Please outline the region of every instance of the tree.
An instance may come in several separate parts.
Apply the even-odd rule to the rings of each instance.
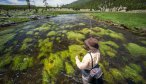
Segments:
[[[48,5],[47,0],[43,0],[43,3],[45,4],[46,10]]]
[[[29,10],[30,10],[30,0],[26,0]]]

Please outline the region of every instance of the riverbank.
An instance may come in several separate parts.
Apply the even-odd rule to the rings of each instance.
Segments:
[[[102,21],[110,25],[113,25],[118,26],[118,28],[125,29],[126,29],[134,33],[139,35],[146,36],[146,13],[119,13],[107,12],[109,13],[105,12],[107,13],[93,13],[90,15],[94,17],[92,18],[99,20],[97,21]]]
[[[0,15],[0,27],[3,28],[1,27],[6,27],[10,26],[17,25],[20,23],[31,21],[33,20],[44,19],[52,17],[63,14],[76,14],[79,12],[73,11],[47,11],[45,10],[41,11],[29,10],[31,11],[27,10],[11,10],[7,11],[5,10],[1,10]]]

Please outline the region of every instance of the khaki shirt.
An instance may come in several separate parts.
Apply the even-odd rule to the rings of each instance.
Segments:
[[[80,61],[77,57],[76,61],[77,67],[80,69],[85,69],[90,70],[92,67],[92,61],[91,57],[92,54],[93,62],[93,67],[97,65],[100,59],[100,54],[99,50],[93,53],[91,53],[91,56],[89,53],[87,53],[83,58],[81,63]]]

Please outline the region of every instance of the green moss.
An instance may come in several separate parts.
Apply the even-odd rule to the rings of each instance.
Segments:
[[[146,44],[146,41],[141,41],[141,43]]]
[[[45,32],[49,30],[50,30],[51,25],[49,23],[45,23],[47,24],[44,24],[41,26],[33,30],[37,31],[44,32]]]
[[[115,39],[118,39],[123,41],[124,40],[126,39],[124,38],[123,34],[114,32],[113,31],[109,33],[109,36]]]
[[[42,84],[49,84],[49,76],[46,70],[43,70],[42,73]]]
[[[146,61],[143,61],[143,65],[146,66]]]
[[[77,55],[81,57],[84,55],[85,55],[86,51],[84,48],[83,49],[81,45],[70,45],[69,48],[70,58],[73,64],[75,65],[75,56]]]
[[[4,44],[8,41],[14,38],[15,34],[11,33],[12,34],[8,34],[0,36],[0,51],[4,48]]]
[[[28,43],[32,42],[32,38],[28,38],[24,39],[25,40],[21,43],[23,43],[20,49],[20,50],[24,50],[28,48],[28,46],[29,48],[31,44]]]
[[[142,70],[140,66],[135,64],[132,64],[132,63],[128,65],[138,73],[142,72]]]
[[[82,34],[74,32],[70,31],[72,32],[68,32],[67,35],[68,39],[71,40],[80,40],[85,38],[86,37]]]
[[[75,71],[73,67],[74,66],[70,66],[72,65],[67,62],[65,62],[65,67],[66,73],[70,75],[74,74],[74,70]]]
[[[108,29],[104,29],[99,27],[92,28],[93,32],[90,34],[101,36],[102,37],[103,36],[107,36],[105,35],[112,37],[110,38],[118,39],[124,41],[125,39],[122,33],[118,33]]]
[[[103,37],[101,36],[108,35],[108,31],[105,29],[99,27],[96,27],[92,28],[93,32],[94,30],[93,35],[97,35]]]
[[[23,42],[23,43],[27,43],[32,42],[32,38],[25,38]]]
[[[52,31],[48,33],[47,36],[55,36],[57,33],[54,31]]]
[[[38,36],[39,34],[39,32],[35,32],[35,34],[33,35]]]
[[[58,74],[60,73],[60,72],[63,68],[63,62],[61,58],[60,60],[60,58],[57,54],[53,54],[51,53],[49,57],[43,61],[44,65],[44,70],[47,71],[48,75],[53,78],[54,77]]]
[[[85,28],[79,31],[84,34],[87,34],[93,31],[89,29],[91,28]]]
[[[12,60],[12,57],[9,55],[5,55],[2,57],[0,57],[0,70],[2,68],[6,65],[10,64]]]
[[[79,26],[84,26],[86,24],[84,23],[79,23]]]
[[[108,45],[109,45],[115,48],[119,48],[119,47],[115,42],[111,41],[106,41],[105,44]]]
[[[135,68],[133,68],[130,66],[125,66],[122,70],[123,72],[122,73],[125,78],[131,78],[134,82],[138,83],[139,81],[143,81],[143,79],[141,75],[140,76],[139,71],[135,70]],[[137,65],[135,66],[139,68]]]
[[[109,71],[105,71],[107,72],[104,72],[104,80],[109,84],[115,84],[114,78],[113,77]]]
[[[108,56],[113,57],[117,56],[116,55],[114,52],[108,51],[106,52]]]
[[[37,46],[41,49],[40,50],[38,58],[43,57],[47,57],[48,55],[48,53],[52,52],[53,43],[51,42],[49,42],[49,38],[48,38],[44,40],[39,40],[39,45]]]
[[[146,50],[145,52],[146,48],[138,45],[134,43],[127,43],[129,44],[125,46],[129,51],[131,54],[131,55],[136,56],[141,56],[139,55],[145,56],[146,54]]]
[[[15,55],[14,59],[13,57],[12,69],[15,70],[23,70],[29,68],[27,67],[32,67],[33,65],[33,59],[34,58],[23,55]]]
[[[111,57],[115,57],[117,52],[115,49],[111,48],[111,46],[113,46],[115,47],[118,48],[118,45],[117,45],[113,42],[112,41],[107,41],[107,42],[99,42],[99,45],[100,46],[99,48],[102,55],[105,56],[107,55]],[[110,46],[110,45],[112,45]],[[110,43],[111,43],[111,44]]]
[[[122,72],[115,68],[111,68],[113,69],[110,69],[110,73],[113,75],[114,79],[118,80],[116,81],[123,80],[124,79],[124,75],[123,77]]]
[[[67,59],[69,56],[69,51],[67,50],[63,51],[62,51],[59,53],[63,60]]]
[[[30,35],[34,34],[33,33],[33,31],[29,31],[25,34]]]

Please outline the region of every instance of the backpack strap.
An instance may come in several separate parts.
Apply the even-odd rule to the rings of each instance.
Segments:
[[[92,52],[89,52],[92,62],[92,67],[91,71],[93,68],[93,59],[91,53]]]

